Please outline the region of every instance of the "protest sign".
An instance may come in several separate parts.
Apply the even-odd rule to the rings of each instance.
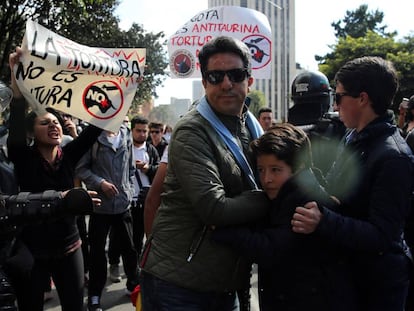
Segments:
[[[146,54],[145,49],[101,48],[82,45],[56,34],[35,22],[30,20],[26,23],[26,31],[22,45],[23,54],[20,61],[13,70],[20,90],[33,109],[38,112],[43,112],[45,107],[50,107],[73,116],[104,129],[117,132],[131,104],[137,89],[139,78],[143,76]]]
[[[252,55],[252,75],[256,78],[270,78],[271,70],[271,54],[272,56],[271,28],[267,17],[262,13],[252,9],[235,6],[218,6],[200,12],[184,25],[174,34],[168,40],[169,64],[172,78],[199,78],[201,75],[197,56],[199,51],[203,45],[216,36],[225,35],[239,39],[247,45]]]

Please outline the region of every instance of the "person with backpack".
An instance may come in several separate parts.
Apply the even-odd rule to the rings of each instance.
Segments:
[[[100,299],[106,282],[107,274],[107,261],[105,251],[106,240],[111,229],[119,238],[120,248],[125,272],[127,276],[126,293],[130,293],[138,283],[138,256],[133,244],[132,233],[132,219],[130,209],[132,198],[134,193],[133,182],[135,168],[132,155],[132,143],[130,131],[123,123],[117,133],[106,131],[102,132],[97,141],[78,163],[76,170],[77,177],[85,183],[87,189],[97,191],[102,200],[101,208],[94,210],[89,220],[90,264],[88,294],[88,311],[101,311]]]
[[[134,195],[131,204],[131,212],[133,223],[133,238],[135,249],[139,255],[143,246],[144,230],[144,202],[147,194],[159,165],[159,157],[157,149],[151,144],[147,140],[149,132],[148,119],[136,115],[131,121],[131,131],[133,143],[132,150],[136,168],[135,171],[134,190]],[[119,256],[120,258],[119,238],[111,231],[108,252],[108,256],[110,267],[110,278],[112,282],[120,282],[121,278],[119,272]]]

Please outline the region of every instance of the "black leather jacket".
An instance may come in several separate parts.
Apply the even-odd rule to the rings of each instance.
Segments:
[[[337,213],[323,208],[323,217],[317,231],[338,246],[338,249],[348,254],[359,294],[358,298],[361,306],[370,302],[364,300],[374,291],[376,299],[387,299],[389,295],[385,288],[397,287],[407,282],[409,267],[409,261],[405,253],[404,242],[402,236],[406,218],[410,209],[414,170],[412,153],[389,116],[385,115],[377,118],[356,134],[347,146],[343,145],[332,168],[327,176],[328,192],[338,198],[341,204]]]

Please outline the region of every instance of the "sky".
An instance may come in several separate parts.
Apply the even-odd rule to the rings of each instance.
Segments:
[[[381,10],[384,14],[383,24],[387,25],[387,31],[397,31],[400,39],[414,31],[414,25],[410,2],[406,0],[367,0],[363,1],[351,0],[295,0],[296,62],[306,69],[317,70],[317,63],[314,59],[314,55],[324,55],[330,51],[329,45],[335,44],[336,40],[331,23],[342,19],[346,14],[346,10],[353,11],[363,4],[367,4],[369,11]],[[120,24],[123,29],[128,29],[133,22],[141,24],[145,31],[154,33],[162,31],[166,34],[166,38],[170,37],[174,32],[200,11],[207,9],[208,5],[208,0],[121,0],[116,12],[120,20]],[[183,98],[192,98],[192,79],[175,79],[167,78],[164,82],[164,86],[157,89],[159,98],[155,100],[155,105],[170,104],[170,97]]]

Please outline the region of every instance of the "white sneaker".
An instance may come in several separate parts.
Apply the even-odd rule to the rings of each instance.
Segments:
[[[109,269],[110,275],[110,279],[113,283],[117,283],[121,282],[122,279],[120,275],[119,269],[119,265],[110,265]]]

